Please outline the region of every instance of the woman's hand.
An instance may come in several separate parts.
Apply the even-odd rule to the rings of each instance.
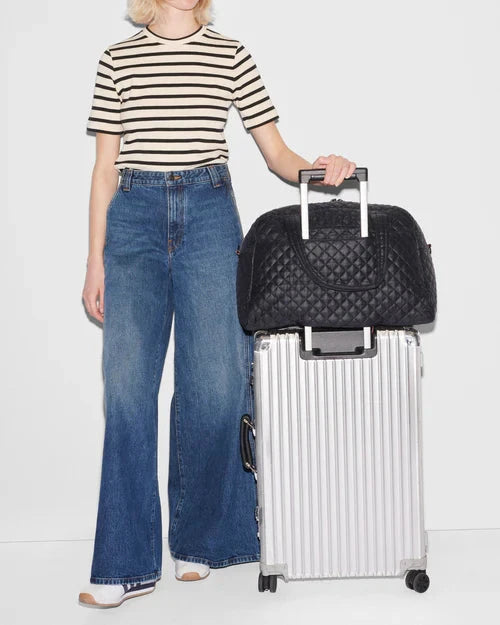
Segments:
[[[84,301],[85,307],[88,313],[93,317],[102,323],[104,318],[104,264],[102,258],[93,258],[88,260],[86,278],[82,296]]]
[[[319,156],[313,163],[313,169],[320,168],[326,168],[324,179],[321,181],[315,181],[325,185],[333,185],[338,186],[342,183],[344,179],[350,177],[356,168],[356,164],[341,156],[332,154],[327,157],[323,156]]]

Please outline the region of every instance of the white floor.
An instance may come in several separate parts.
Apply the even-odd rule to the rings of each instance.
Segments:
[[[87,582],[93,541],[25,542],[0,544],[0,584],[2,599],[0,621],[1,625],[30,624],[71,625],[102,623],[165,625],[183,624],[218,625],[284,625],[325,623],[335,625],[363,624],[398,625],[499,625],[500,577],[498,565],[500,558],[500,530],[429,531],[428,573],[432,584],[427,592],[419,594],[406,588],[402,579],[333,580],[283,582],[280,578],[276,594],[257,591],[258,562],[211,570],[208,578],[198,582],[179,582],[173,578],[173,565],[165,540],[162,578],[153,594],[128,600],[120,607],[103,610],[81,607],[78,602],[79,589]]]

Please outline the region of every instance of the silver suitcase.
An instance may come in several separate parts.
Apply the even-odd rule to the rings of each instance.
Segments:
[[[406,586],[418,592],[427,591],[427,535],[424,529],[423,497],[421,395],[422,355],[419,333],[413,328],[341,330],[291,327],[270,331],[255,331],[253,361],[254,423],[247,414],[241,418],[241,450],[244,467],[253,472],[257,482],[258,505],[256,511],[261,553],[258,589],[276,592],[278,575],[286,581],[325,578],[370,577],[405,577]],[[322,179],[324,169],[300,171],[302,236],[308,238],[307,188],[309,179]],[[361,185],[361,236],[368,236],[367,169],[358,167],[353,176]],[[255,463],[253,459],[250,434],[255,437]]]

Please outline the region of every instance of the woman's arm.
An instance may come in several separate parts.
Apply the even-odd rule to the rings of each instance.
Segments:
[[[278,175],[292,182],[298,182],[298,170],[305,169],[326,168],[324,181],[311,181],[311,183],[318,183],[324,185],[340,185],[344,178],[351,176],[357,164],[341,156],[332,154],[327,157],[320,156],[312,164],[291,150],[286,144],[282,138],[275,123],[270,122],[250,130],[260,149],[263,154],[269,168]]]
[[[104,272],[103,253],[105,237],[107,208],[117,187],[119,175],[114,165],[120,149],[120,136],[96,131],[96,158],[92,173],[89,212],[89,246],[86,277],[82,295],[87,312],[99,321],[103,322],[104,306]]]

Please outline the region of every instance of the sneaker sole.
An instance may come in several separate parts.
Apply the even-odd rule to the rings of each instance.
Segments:
[[[104,604],[97,602],[92,594],[88,593],[79,593],[79,603],[89,607],[104,608],[118,607],[127,599],[133,598],[144,595],[149,594],[155,590],[154,588],[148,590],[139,592],[138,591],[129,593],[122,598],[119,602],[115,603]]]
[[[180,581],[198,581],[206,578],[210,574],[210,570],[206,575],[202,577],[196,572],[188,572],[183,574],[181,578],[176,576],[176,579]]]

